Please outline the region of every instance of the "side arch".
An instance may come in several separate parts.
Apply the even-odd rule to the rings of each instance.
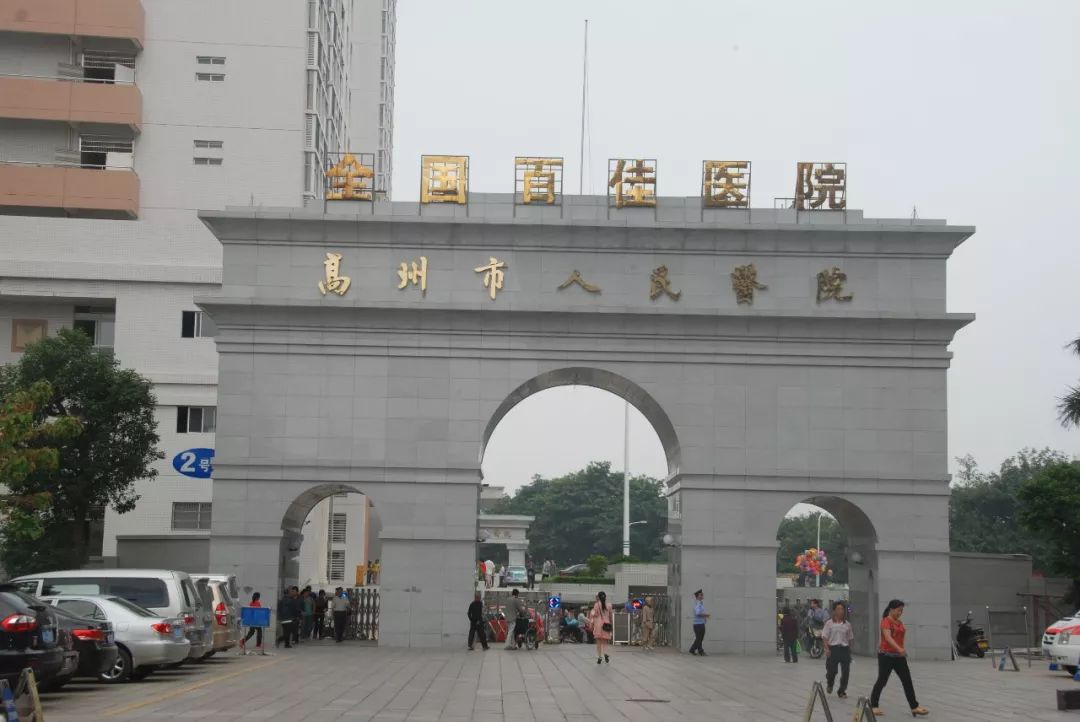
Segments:
[[[512,391],[496,409],[485,428],[479,452],[479,461],[482,462],[489,441],[495,429],[507,413],[519,403],[535,393],[559,386],[589,386],[610,392],[624,399],[640,411],[650,423],[660,440],[667,460],[669,479],[679,474],[681,462],[681,449],[674,426],[667,414],[656,400],[640,386],[623,376],[603,369],[588,367],[568,367],[545,372],[525,382]]]

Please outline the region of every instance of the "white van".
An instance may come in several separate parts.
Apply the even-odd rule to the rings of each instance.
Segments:
[[[46,572],[21,576],[8,581],[21,591],[38,597],[72,595],[99,595],[120,597],[165,617],[180,618],[184,621],[185,635],[191,643],[188,659],[200,659],[210,648],[208,619],[212,620],[212,610],[204,610],[200,597],[188,573],[179,571],[138,569],[84,569]]]

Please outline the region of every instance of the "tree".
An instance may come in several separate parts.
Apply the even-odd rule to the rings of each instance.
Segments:
[[[1080,462],[1062,461],[1047,466],[1037,475],[1025,481],[1018,490],[1018,497],[1022,506],[1019,516],[1020,521],[1030,534],[1043,540],[1047,549],[1046,563],[1050,572],[1071,578],[1072,588],[1068,601],[1080,604]]]
[[[26,481],[38,472],[55,470],[59,463],[59,453],[55,447],[38,444],[51,444],[77,436],[83,430],[78,421],[70,416],[43,422],[37,420],[39,411],[52,396],[52,389],[48,383],[41,381],[5,397],[0,408],[0,485],[5,491],[0,497],[0,540],[32,541],[41,537],[44,531],[40,513],[47,508],[51,498],[50,492],[36,491]]]
[[[611,462],[592,462],[584,469],[551,480],[537,476],[513,496],[492,508],[491,513],[532,515],[536,518],[529,529],[530,553],[536,559],[552,558],[561,565],[579,563],[591,555],[600,554],[608,558],[620,555],[622,548],[623,475],[611,471]],[[647,523],[631,527],[631,551],[635,557],[645,560],[661,558],[662,539],[666,526],[667,509],[661,482],[647,477],[630,477],[630,505],[632,521],[643,520]]]
[[[42,513],[43,537],[38,543],[6,537],[0,550],[6,570],[11,574],[82,566],[88,557],[89,520],[94,512],[108,505],[121,514],[132,510],[139,497],[134,488],[135,480],[151,481],[158,475],[152,464],[164,456],[156,447],[159,440],[154,417],[155,399],[149,381],[132,370],[123,370],[109,352],[97,349],[82,331],[65,330],[29,346],[19,361],[0,371],[0,391],[5,399],[43,380],[51,385],[51,394],[33,413],[35,423],[71,418],[83,427],[79,435],[57,441],[58,462],[55,468],[36,467],[25,479],[25,492],[50,494],[50,506]],[[45,438],[27,444],[33,449],[48,445]]]
[[[1050,551],[1044,539],[1032,533],[1020,523],[1021,501],[1017,493],[1026,482],[1038,476],[1046,469],[1068,460],[1063,453],[1047,449],[1023,449],[1003,462],[997,472],[982,473],[971,455],[956,460],[960,466],[950,498],[950,547],[952,551],[987,553],[1024,553],[1032,556],[1034,569],[1049,572],[1048,563]]]
[[[1073,426],[1080,426],[1080,384],[1069,388],[1065,395],[1059,401],[1058,409],[1060,422],[1066,427]],[[1067,345],[1080,357],[1080,336]]]
[[[848,563],[846,555],[847,535],[842,526],[832,517],[820,512],[784,518],[780,524],[777,535],[779,546],[777,554],[776,569],[777,573],[790,575],[799,573],[794,566],[796,557],[804,551],[817,545],[817,519],[821,515],[821,548],[825,550],[833,573],[832,581],[839,583],[846,583],[848,579]]]

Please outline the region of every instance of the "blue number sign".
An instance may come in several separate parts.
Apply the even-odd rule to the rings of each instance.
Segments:
[[[206,448],[192,448],[179,453],[173,458],[172,465],[180,473],[189,477],[205,479],[210,478],[212,473],[212,459],[214,455],[214,449]]]

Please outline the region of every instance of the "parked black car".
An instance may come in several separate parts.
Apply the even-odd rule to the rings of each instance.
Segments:
[[[115,642],[113,626],[110,621],[82,618],[60,608],[54,608],[62,635],[66,633],[72,640],[74,650],[78,655],[74,671],[61,674],[46,686],[55,690],[75,677],[88,677],[97,679],[101,674],[110,670],[115,665],[119,651]]]
[[[0,676],[14,684],[25,667],[32,669],[39,683],[48,681],[56,677],[64,663],[65,653],[58,637],[57,615],[50,606],[18,591],[10,585],[0,585]]]

